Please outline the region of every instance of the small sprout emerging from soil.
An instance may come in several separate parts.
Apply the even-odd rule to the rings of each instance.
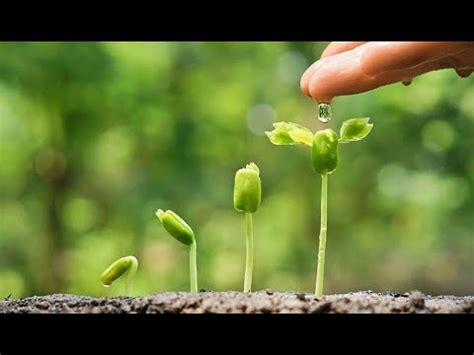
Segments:
[[[119,278],[124,274],[127,273],[127,277],[125,287],[125,296],[128,296],[133,278],[136,272],[138,267],[138,263],[137,259],[133,256],[127,256],[119,259],[113,263],[104,271],[100,277],[100,280],[105,287],[109,287],[113,282]]]
[[[171,210],[164,211],[160,209],[156,212],[156,215],[168,233],[180,242],[190,247],[189,261],[190,279],[190,292],[198,292],[197,262],[197,246],[195,236],[193,231],[189,225],[184,220]]]
[[[321,175],[322,180],[321,195],[321,223],[319,239],[318,261],[315,294],[319,298],[323,292],[325,255],[327,232],[327,204],[328,182],[328,175],[335,171],[338,165],[339,143],[347,143],[361,140],[367,136],[373,128],[373,124],[369,123],[369,118],[357,118],[346,120],[342,125],[339,139],[336,133],[331,129],[320,130],[314,135],[308,128],[294,123],[280,122],[274,124],[274,130],[266,133],[270,141],[276,145],[285,145],[304,144],[312,147],[312,165],[316,172]]]
[[[235,209],[240,212],[245,212],[246,218],[246,261],[244,283],[244,292],[250,292],[252,284],[253,262],[254,255],[253,244],[253,221],[252,214],[256,212],[261,202],[261,186],[260,173],[259,169],[255,163],[250,163],[244,168],[238,170],[235,175],[234,191],[233,200]]]

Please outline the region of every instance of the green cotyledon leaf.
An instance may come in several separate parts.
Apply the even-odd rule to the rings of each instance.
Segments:
[[[340,136],[339,143],[345,143],[362,140],[370,133],[373,127],[373,123],[369,123],[369,117],[365,118],[357,118],[351,119],[344,121],[341,127],[340,132]]]
[[[307,128],[301,125],[295,123],[282,121],[273,124],[274,130],[265,132],[267,136],[272,143],[276,145],[286,145],[303,144],[312,145],[313,133]]]
[[[291,132],[288,133],[295,143],[299,143],[304,144],[310,146],[312,146],[313,140],[313,135],[311,131],[304,129],[298,129],[300,128],[289,131]]]

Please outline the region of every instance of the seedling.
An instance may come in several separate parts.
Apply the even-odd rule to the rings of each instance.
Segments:
[[[125,285],[125,296],[128,296],[132,281],[138,267],[138,263],[137,259],[133,256],[127,256],[119,259],[113,263],[104,271],[100,277],[101,282],[105,287],[109,287],[113,282],[119,278],[124,274],[127,273],[127,277]]]
[[[244,292],[250,292],[252,284],[253,262],[254,255],[253,244],[253,213],[257,211],[261,201],[261,183],[259,175],[259,169],[255,163],[250,163],[244,168],[240,169],[236,172],[235,179],[233,200],[235,209],[240,212],[245,212],[246,220],[246,259],[244,283]]]
[[[319,239],[318,261],[316,283],[315,295],[319,297],[323,292],[325,254],[327,234],[327,215],[328,175],[336,170],[338,163],[338,157],[339,143],[347,143],[361,140],[367,136],[373,128],[373,124],[369,123],[369,118],[358,118],[346,120],[342,125],[340,131],[340,137],[331,129],[327,129],[321,130],[314,134],[308,128],[294,123],[280,122],[274,124],[274,130],[266,133],[271,142],[276,145],[285,145],[304,144],[312,147],[312,165],[316,172],[321,175],[322,180],[321,191],[321,223]]]
[[[190,247],[189,261],[190,279],[190,292],[198,292],[197,263],[197,246],[193,230],[191,228],[184,220],[171,210],[164,211],[160,209],[156,213],[156,215],[168,233],[180,242]]]

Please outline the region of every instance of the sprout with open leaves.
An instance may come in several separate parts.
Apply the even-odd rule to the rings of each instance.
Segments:
[[[321,296],[323,291],[324,273],[325,255],[327,232],[327,205],[328,175],[334,172],[337,168],[339,156],[339,144],[353,142],[361,140],[367,136],[373,128],[373,124],[369,123],[369,118],[357,118],[346,120],[342,125],[340,131],[340,137],[331,129],[320,130],[314,134],[307,128],[298,124],[287,122],[279,122],[273,124],[275,130],[265,133],[271,142],[276,145],[287,145],[304,144],[312,148],[311,155],[313,167],[317,173],[321,175],[322,180],[321,197],[321,225],[319,239],[318,261],[315,294],[317,296]]]

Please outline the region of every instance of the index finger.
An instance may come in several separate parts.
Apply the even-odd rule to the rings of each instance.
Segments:
[[[321,58],[329,57],[340,53],[349,51],[362,45],[368,42],[331,42],[322,53]],[[303,92],[306,96],[311,97],[309,89],[309,82],[318,66],[319,61],[314,63],[305,71],[300,80],[300,87]]]
[[[331,42],[322,53],[321,58],[325,58],[334,55],[351,50],[360,46],[368,42],[356,41],[352,41],[354,42]]]

